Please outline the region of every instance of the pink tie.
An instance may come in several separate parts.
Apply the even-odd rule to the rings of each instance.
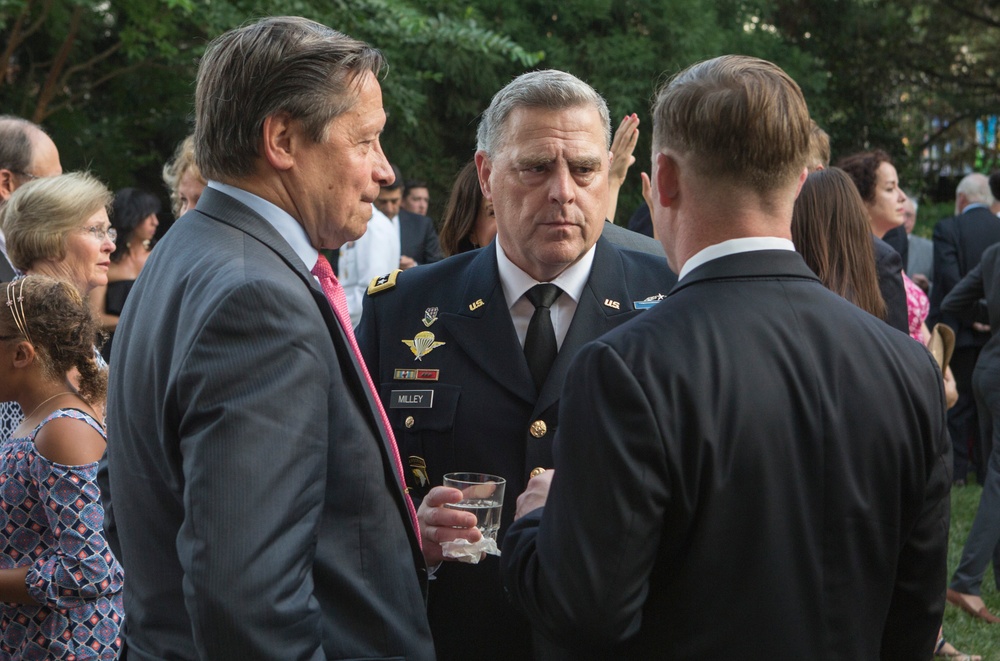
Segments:
[[[335,275],[330,264],[324,255],[320,254],[317,262],[311,273],[318,278],[324,293],[330,304],[346,336],[377,407],[391,447],[400,483],[405,488],[406,483],[398,448],[393,431],[360,351],[352,326],[345,292]],[[416,510],[407,491],[404,496],[421,549],[422,542]]]

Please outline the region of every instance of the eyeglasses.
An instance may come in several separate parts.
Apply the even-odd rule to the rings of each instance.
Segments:
[[[31,180],[39,179],[40,177],[37,175],[23,171],[17,170],[11,170],[12,173],[18,175],[25,177]]]
[[[112,227],[106,229],[95,226],[89,226],[91,227],[82,228],[84,232],[91,234],[96,239],[99,241],[103,241],[107,237],[113,242],[117,239],[118,233],[116,229]]]

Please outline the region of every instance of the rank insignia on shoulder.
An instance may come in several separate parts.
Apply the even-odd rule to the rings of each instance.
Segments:
[[[424,318],[423,316],[422,322],[426,327],[430,327],[434,323],[437,321],[439,311],[439,307],[430,307],[425,310]]]
[[[394,380],[413,381],[436,381],[439,379],[440,369],[420,369],[398,368],[394,370]]]
[[[659,293],[658,294],[648,297],[640,301],[633,301],[634,308],[638,310],[649,309],[667,297],[666,295]]]
[[[413,340],[402,340],[403,343],[407,345],[415,356],[415,360],[420,360],[434,349],[444,345],[446,343],[435,341],[435,335],[428,331],[421,331],[416,334]]]
[[[397,278],[401,270],[397,269],[390,273],[379,277],[373,278],[370,283],[367,290],[367,294],[371,295],[394,288],[396,285]]]

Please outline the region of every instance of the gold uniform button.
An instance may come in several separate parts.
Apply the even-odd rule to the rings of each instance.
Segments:
[[[546,472],[546,469],[541,467],[536,467],[529,473],[529,478],[534,478]]]
[[[546,423],[542,420],[536,420],[531,424],[530,429],[530,433],[536,438],[540,438],[544,437],[547,432],[547,427]]]
[[[406,428],[412,428],[415,422],[414,417],[412,416],[407,416],[404,422]]]

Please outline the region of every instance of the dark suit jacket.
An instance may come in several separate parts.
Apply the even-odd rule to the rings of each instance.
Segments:
[[[909,246],[908,235],[903,224],[888,231],[881,239],[900,255],[904,269],[908,263],[909,257]]]
[[[988,334],[972,330],[971,323],[964,323],[956,316],[941,309],[941,302],[962,278],[978,265],[985,249],[1000,241],[1000,219],[986,207],[974,207],[955,217],[944,219],[938,222],[933,232],[934,252],[934,286],[931,293],[928,327],[932,327],[934,323],[943,322],[951,326],[956,333],[956,347],[982,347],[988,339]]]
[[[941,311],[959,320],[964,325],[977,321],[990,324],[990,338],[982,349],[976,363],[976,372],[988,372],[994,382],[1000,372],[1000,244],[995,244],[982,253],[980,263],[967,274],[951,291],[941,303]]]
[[[656,308],[583,348],[567,373],[554,452],[556,469],[546,506],[511,524],[502,551],[503,580],[514,603],[548,634],[577,648],[579,658],[634,659],[930,659],[943,611],[948,525],[949,451],[940,374],[926,349],[825,289],[794,251],[758,251],[719,258],[697,267]]]
[[[874,248],[878,281],[880,290],[887,307],[887,317],[886,322],[891,326],[909,335],[907,305],[905,287],[902,278],[903,263],[900,255],[890,245],[872,235]]]
[[[346,339],[314,277],[271,225],[231,197],[208,187],[197,205],[158,245],[136,283],[117,330],[110,376],[108,466],[122,562],[128,576],[125,592],[130,659],[324,659],[384,657],[430,660],[434,655],[424,604],[425,568],[383,430]]]
[[[440,247],[438,236],[431,218],[399,209],[399,223],[401,254],[408,256],[415,260],[418,265],[433,263],[439,261],[443,258]]]
[[[9,262],[5,254],[0,253],[0,282],[8,282],[17,276],[12,266]]]
[[[559,395],[569,363],[580,346],[645,311],[635,309],[634,302],[669,291],[675,280],[662,258],[618,248],[602,238],[598,241],[592,270],[572,322],[546,383],[537,393],[514,328],[499,277],[494,243],[483,249],[455,255],[437,264],[400,273],[395,288],[367,297],[357,336],[374,379],[381,384],[382,394],[404,458],[426,464],[426,483],[413,471],[408,477],[412,493],[419,498],[432,486],[441,485],[443,473],[470,470],[500,475],[507,480],[500,532],[501,540],[514,515],[516,497],[523,491],[533,467],[552,467],[551,441],[560,421],[558,410]],[[470,631],[476,659],[531,659],[531,640],[527,623],[510,609],[500,585],[497,557],[489,556],[478,565],[446,563],[436,572],[430,591],[430,619],[440,660],[470,657]],[[404,390],[433,391],[432,409],[394,408],[392,392]],[[418,360],[404,342],[427,330],[442,344]],[[396,370],[440,370],[431,381],[404,380]],[[436,321],[424,324],[425,312],[436,307]]]
[[[665,258],[665,252],[660,242],[636,231],[618,226],[611,222],[605,222],[602,235],[611,242],[623,248],[660,256]]]

